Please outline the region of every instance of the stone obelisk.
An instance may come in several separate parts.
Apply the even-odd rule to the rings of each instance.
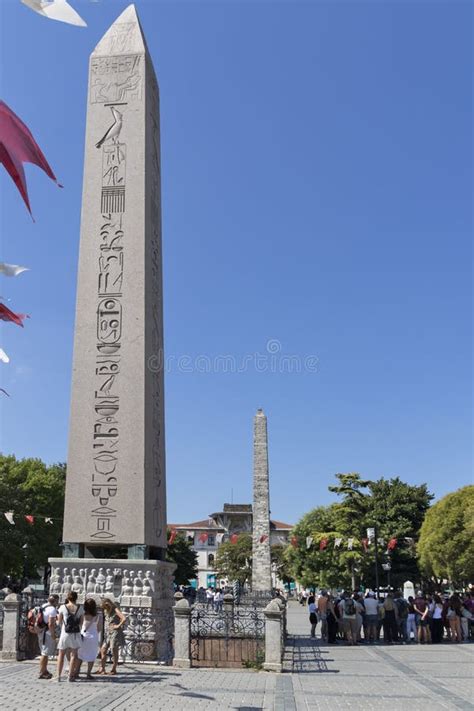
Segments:
[[[169,607],[173,565],[164,562],[166,544],[166,499],[164,409],[160,155],[159,90],[153,66],[134,6],[130,5],[107,31],[90,56],[80,246],[78,276],[69,443],[63,537],[64,559],[50,561],[53,568],[52,583],[64,593],[71,584],[82,586],[81,593],[109,594],[121,600],[122,606]]]
[[[269,491],[268,437],[267,430],[267,418],[260,408],[254,418],[253,487],[253,534],[252,557],[252,592],[270,592],[272,588],[270,546],[270,524]]]

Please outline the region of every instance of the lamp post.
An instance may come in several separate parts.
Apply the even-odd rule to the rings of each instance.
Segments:
[[[390,593],[390,575],[391,567],[391,563],[389,560],[389,562],[382,564],[382,568],[387,572],[387,584],[388,590]]]
[[[367,528],[367,537],[369,541],[374,541],[375,572],[375,586],[376,598],[379,599],[379,577],[378,554],[378,549],[377,528],[375,524],[373,528]]]

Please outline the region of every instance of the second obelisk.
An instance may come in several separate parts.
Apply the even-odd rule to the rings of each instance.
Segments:
[[[254,429],[253,488],[253,530],[252,561],[252,592],[270,594],[272,588],[271,569],[270,540],[269,480],[268,449],[267,418],[260,408],[254,418]]]

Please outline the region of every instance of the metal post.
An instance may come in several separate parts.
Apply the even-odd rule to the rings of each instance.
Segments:
[[[374,539],[375,561],[375,575],[376,599],[379,599],[379,585],[378,562],[378,545],[377,530],[377,526],[374,526],[374,531],[375,535]]]

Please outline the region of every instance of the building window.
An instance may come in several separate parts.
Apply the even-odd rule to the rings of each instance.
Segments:
[[[208,567],[212,567],[214,566],[215,558],[214,554],[210,553],[212,554],[208,554]]]
[[[209,534],[208,537],[207,542],[208,546],[214,546],[215,544],[215,535],[213,535]]]

